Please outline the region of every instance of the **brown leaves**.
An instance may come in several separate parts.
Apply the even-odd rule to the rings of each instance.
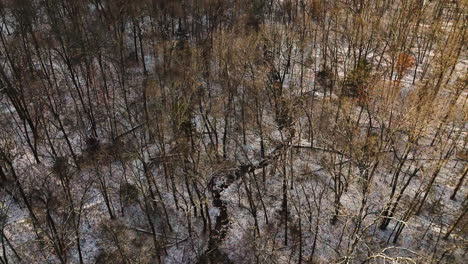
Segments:
[[[407,70],[415,65],[415,59],[413,55],[408,53],[404,53],[404,52],[398,55],[396,63],[396,68],[398,79],[401,79]]]

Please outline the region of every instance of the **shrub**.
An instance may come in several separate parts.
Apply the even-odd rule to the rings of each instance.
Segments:
[[[342,87],[342,95],[349,97],[358,98],[366,95],[366,87],[369,79],[370,73],[372,68],[370,63],[365,59],[361,59],[363,60],[359,60],[354,70],[353,70],[348,74],[343,82]]]
[[[325,68],[317,73],[317,81],[319,84],[320,85],[326,89],[330,89],[332,87],[333,83],[333,73],[329,68]]]
[[[89,137],[85,139],[86,147],[86,152],[93,153],[99,150],[100,144],[99,140],[97,138],[91,137]]]
[[[138,196],[139,192],[138,188],[134,185],[129,183],[125,183],[120,186],[120,195],[122,199],[123,203],[127,205],[135,202],[138,201]]]
[[[57,157],[54,161],[52,168],[52,172],[60,176],[61,177],[67,174],[68,166],[68,159],[65,157]]]

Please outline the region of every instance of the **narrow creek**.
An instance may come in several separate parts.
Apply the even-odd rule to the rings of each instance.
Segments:
[[[229,229],[229,217],[226,203],[222,198],[222,192],[235,182],[246,174],[265,167],[269,165],[275,159],[279,156],[279,151],[284,148],[284,145],[280,145],[274,149],[272,153],[256,165],[250,164],[247,165],[243,164],[234,169],[229,172],[216,174],[212,177],[208,185],[208,187],[213,199],[212,204],[219,212],[216,218],[214,228],[210,233],[207,249],[199,259],[198,264],[213,263],[224,263],[228,264],[233,263],[224,252],[219,249],[219,245],[221,245],[227,234]]]

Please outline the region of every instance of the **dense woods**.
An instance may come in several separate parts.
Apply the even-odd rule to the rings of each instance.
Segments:
[[[0,13],[0,263],[200,263],[464,263],[468,257],[468,155],[467,0],[27,0],[1,0]]]

